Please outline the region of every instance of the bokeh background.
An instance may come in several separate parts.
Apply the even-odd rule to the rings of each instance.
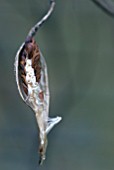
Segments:
[[[93,4],[91,0],[56,0],[56,7],[54,13],[45,25],[37,32],[36,40],[47,62],[48,68],[51,97],[50,114],[52,117],[59,115],[63,117],[62,122],[53,129],[48,136],[49,142],[47,153],[47,158],[42,167],[38,167],[38,129],[34,114],[23,102],[19,95],[15,81],[14,70],[14,61],[16,53],[18,49],[24,40],[29,30],[45,13],[48,7],[48,0],[0,0],[0,170],[64,170],[114,170],[114,19],[107,15],[103,11]]]

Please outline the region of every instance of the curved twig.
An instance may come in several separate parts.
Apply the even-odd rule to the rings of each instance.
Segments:
[[[113,17],[114,17],[114,2],[111,1],[113,0],[91,0],[99,7],[109,15]]]
[[[38,30],[49,17],[52,13],[54,9],[55,5],[55,1],[54,0],[50,0],[50,7],[48,11],[40,21],[31,28],[27,36],[26,41],[27,42],[32,38],[34,37],[32,36],[36,36],[35,35]]]

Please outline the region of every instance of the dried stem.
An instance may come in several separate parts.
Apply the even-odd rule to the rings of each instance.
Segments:
[[[35,35],[38,30],[49,17],[52,13],[54,9],[55,5],[55,1],[54,0],[50,0],[50,7],[48,11],[44,16],[37,24],[32,27],[27,36],[26,41],[27,43],[34,35],[35,37]]]
[[[114,2],[111,0],[92,0],[95,4],[103,10],[108,14],[109,14],[109,15],[114,17]]]

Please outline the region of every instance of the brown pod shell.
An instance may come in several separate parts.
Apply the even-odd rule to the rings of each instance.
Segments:
[[[18,51],[16,57],[15,62],[16,78],[17,83],[18,87],[18,89],[23,100],[25,101],[27,99],[28,93],[28,86],[26,80],[26,69],[25,71],[26,61],[27,59],[31,59],[32,61],[32,68],[34,69],[34,73],[36,78],[36,82],[40,83],[41,73],[40,75],[41,71],[41,67],[40,56],[40,52],[38,47],[34,39],[32,38],[30,41],[23,44],[22,45]]]
[[[15,62],[15,64],[16,80],[19,92],[23,100],[26,104],[32,108],[35,113],[39,129],[40,146],[39,153],[39,163],[42,164],[45,159],[45,155],[47,146],[47,135],[49,132],[55,125],[61,121],[61,117],[51,118],[49,118],[49,102],[50,96],[49,91],[48,78],[47,67],[46,62],[36,43],[34,39],[32,38],[31,40],[26,42],[22,44],[18,51],[16,55]]]

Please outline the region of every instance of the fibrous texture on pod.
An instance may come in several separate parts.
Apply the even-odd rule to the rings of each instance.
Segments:
[[[34,29],[34,26],[30,31],[25,41],[19,49],[16,55],[15,62],[16,80],[19,92],[23,100],[27,105],[31,107],[35,114],[39,129],[39,137],[40,141],[39,152],[39,162],[41,165],[44,159],[45,159],[45,155],[47,146],[47,136],[48,132],[52,129],[54,125],[58,123],[61,119],[61,117],[51,118],[49,118],[49,100],[50,96],[49,91],[48,78],[47,67],[46,62],[38,46],[33,37],[35,34],[37,29]],[[39,23],[41,24],[36,24],[35,27],[39,28],[39,25],[42,25],[42,21],[43,23],[49,16],[53,10],[52,10],[54,6],[54,2],[52,0],[51,4],[52,3],[50,8],[48,12],[44,17]]]

